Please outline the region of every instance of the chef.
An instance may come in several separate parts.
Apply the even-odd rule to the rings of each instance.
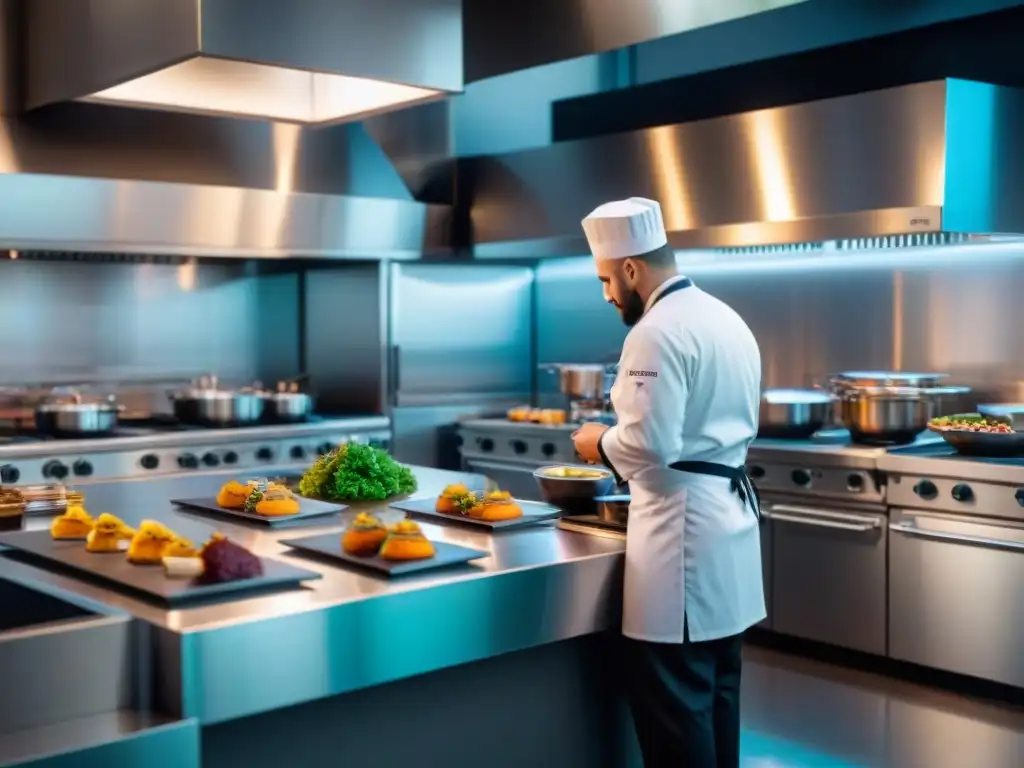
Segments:
[[[749,445],[757,432],[761,366],[758,344],[738,313],[678,273],[674,253],[668,245],[660,205],[651,199],[633,198],[600,205],[582,221],[606,301],[617,308],[628,330],[611,396],[618,423],[613,427],[587,422],[574,435],[575,448],[585,461],[605,464],[631,492],[627,538],[623,612],[624,658],[631,707],[646,767],[734,768],[739,766],[741,634],[766,616],[761,570],[758,495],[743,469]]]

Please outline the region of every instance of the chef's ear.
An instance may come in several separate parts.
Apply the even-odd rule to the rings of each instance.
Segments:
[[[637,268],[634,260],[630,258],[626,258],[623,263],[623,273],[629,282],[635,281],[637,273]]]

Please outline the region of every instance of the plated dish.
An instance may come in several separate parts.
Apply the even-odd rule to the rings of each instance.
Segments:
[[[227,510],[242,511],[267,517],[286,517],[297,515],[301,509],[300,502],[294,493],[284,486],[264,479],[255,479],[242,483],[233,479],[220,488],[216,498],[217,505]]]
[[[446,487],[436,500],[435,511],[440,514],[466,517],[491,522],[519,519],[523,516],[523,510],[508,491],[497,490],[489,492],[473,491],[461,483]]]
[[[264,575],[261,559],[217,532],[205,543],[198,547],[163,524],[152,520],[144,520],[136,530],[113,515],[104,512],[94,519],[81,505],[73,505],[51,522],[50,537],[57,541],[82,541],[85,551],[97,557],[121,556],[134,566],[162,566],[167,577],[195,579],[199,584],[217,584],[256,578]]]

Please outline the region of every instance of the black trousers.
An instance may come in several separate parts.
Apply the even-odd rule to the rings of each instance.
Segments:
[[[717,640],[676,644],[653,643],[624,638],[626,685],[645,768],[738,768],[740,764],[740,694],[742,634]]]

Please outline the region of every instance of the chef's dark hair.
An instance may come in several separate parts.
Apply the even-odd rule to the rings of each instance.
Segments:
[[[642,261],[651,268],[656,269],[662,269],[672,267],[676,265],[675,255],[673,249],[667,244],[652,251],[634,256],[628,257],[637,260]]]

